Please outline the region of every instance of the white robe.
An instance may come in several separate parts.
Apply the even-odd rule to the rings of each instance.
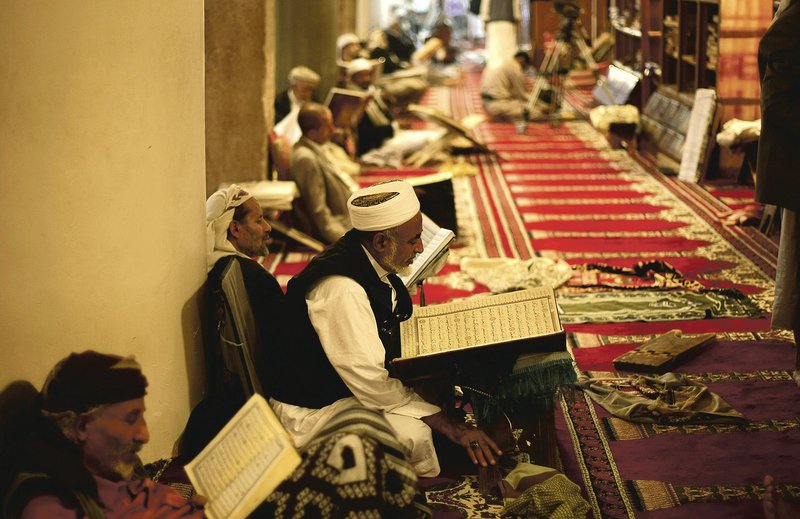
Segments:
[[[302,447],[324,426],[328,419],[349,407],[360,404],[368,408],[381,411],[395,430],[399,439],[411,452],[411,462],[418,475],[430,477],[439,474],[440,466],[433,445],[431,430],[420,418],[438,413],[442,409],[425,401],[411,389],[404,386],[400,380],[390,377],[384,366],[385,354],[366,292],[356,281],[344,276],[329,276],[322,279],[310,288],[306,296],[310,320],[331,363],[354,396],[339,400],[321,409],[310,409],[271,400],[272,407],[298,447]],[[381,279],[390,286],[386,272],[367,252],[367,256]]]

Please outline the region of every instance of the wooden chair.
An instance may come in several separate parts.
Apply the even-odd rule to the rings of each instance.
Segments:
[[[292,149],[292,145],[286,137],[277,134],[272,130],[268,136],[268,146],[270,159],[272,167],[272,171],[270,171],[270,179],[275,180],[292,180],[289,172],[289,168]]]

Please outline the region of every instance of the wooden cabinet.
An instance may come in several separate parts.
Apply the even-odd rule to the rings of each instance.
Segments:
[[[615,40],[615,63],[634,72],[641,78],[640,93],[629,100],[641,109],[657,86],[665,86],[674,90],[676,94],[692,97],[697,88],[716,88],[723,108],[723,121],[732,117],[757,118],[758,98],[757,50],[759,39],[770,23],[773,11],[773,0],[612,0],[610,7],[610,22]]]
[[[615,0],[610,7],[609,14],[611,28],[615,43],[614,65],[636,75],[640,80],[639,86],[633,91],[628,102],[641,108],[653,91],[655,83],[654,74],[662,60],[663,38],[664,33],[662,25],[662,0]]]
[[[698,88],[714,88],[717,83],[717,70],[719,58],[720,8],[718,3],[712,1],[688,0],[663,0],[663,23],[665,35],[665,42],[662,54],[662,85],[672,85],[680,92],[692,93]]]

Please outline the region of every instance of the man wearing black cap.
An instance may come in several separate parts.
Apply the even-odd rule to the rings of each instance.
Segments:
[[[17,475],[6,497],[4,516],[21,518],[100,517],[204,517],[201,499],[188,501],[170,487],[140,476],[141,464],[137,453],[150,437],[144,417],[147,381],[134,358],[85,351],[71,354],[56,365],[47,378],[34,411],[21,426],[27,432],[21,438],[19,448],[4,463],[13,466]]]

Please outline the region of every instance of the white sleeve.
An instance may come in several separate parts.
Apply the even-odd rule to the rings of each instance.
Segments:
[[[375,320],[366,292],[356,281],[343,276],[325,277],[308,291],[306,298],[310,320],[316,331],[328,359],[356,398],[366,407],[416,418],[433,415],[441,411],[439,407],[426,402],[412,390],[404,386],[400,380],[390,377],[385,367],[385,350],[379,337]]]

